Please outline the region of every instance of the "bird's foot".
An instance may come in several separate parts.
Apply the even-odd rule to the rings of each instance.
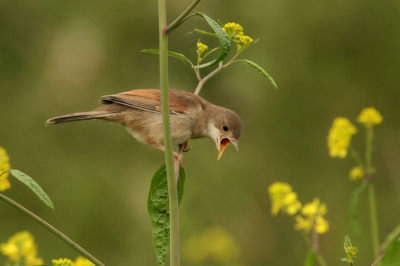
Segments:
[[[178,161],[179,163],[179,167],[182,167],[183,161],[183,154],[180,154],[174,151],[173,153],[174,161]]]
[[[183,145],[182,152],[188,152],[191,148],[191,146],[188,146],[188,142],[185,142]]]

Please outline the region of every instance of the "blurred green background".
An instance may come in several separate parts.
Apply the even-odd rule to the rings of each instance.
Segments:
[[[260,41],[240,56],[260,64],[273,76],[279,87],[276,91],[265,78],[246,65],[234,64],[206,83],[200,95],[211,102],[235,110],[244,122],[239,153],[230,146],[218,162],[215,143],[207,139],[191,141],[191,151],[185,155],[184,165],[186,172],[185,194],[180,209],[182,265],[290,265],[301,265],[308,248],[299,233],[294,230],[292,218],[281,215],[272,218],[266,188],[275,181],[290,182],[303,204],[317,197],[327,204],[330,231],[321,236],[321,251],[330,265],[341,265],[340,258],[344,257],[343,240],[347,233],[359,249],[357,265],[370,265],[373,261],[369,227],[368,199],[364,194],[360,201],[361,225],[366,237],[363,241],[357,239],[349,223],[348,208],[351,193],[358,183],[348,181],[348,172],[355,164],[351,158],[335,159],[329,157],[325,138],[333,120],[337,116],[347,117],[355,124],[361,108],[373,106],[383,114],[384,122],[376,128],[374,156],[380,235],[382,240],[399,223],[400,211],[400,2],[395,0],[382,1],[360,0],[295,1],[229,0],[209,1],[203,0],[196,9],[223,23],[236,21],[244,27],[245,34]],[[159,88],[158,56],[140,53],[141,49],[158,47],[157,1],[98,1],[0,0],[0,109],[1,119],[0,144],[9,152],[12,167],[28,174],[40,184],[53,200],[56,209],[53,213],[25,187],[12,179],[12,188],[5,193],[54,225],[108,265],[156,265],[149,218],[146,207],[151,178],[165,158],[160,151],[148,148],[136,141],[122,128],[99,121],[91,121],[46,127],[43,122],[52,117],[97,108],[100,96],[134,89]],[[40,255],[49,266],[51,258],[67,257],[74,259],[78,254],[68,246],[22,214],[0,201],[0,243],[16,232],[28,229],[36,238]],[[216,228],[226,233],[234,241],[235,259],[224,264],[213,258],[197,261],[190,256],[192,238]],[[192,18],[170,35],[170,50],[182,53],[195,60],[198,39],[212,47],[217,45],[216,41],[193,32],[195,28],[210,30],[201,18]],[[188,65],[176,59],[170,59],[170,87],[193,92],[197,84],[196,77]],[[167,1],[169,22],[189,5],[190,1]],[[359,131],[353,138],[353,144],[360,152],[364,152],[364,129],[357,123]],[[0,256],[0,265],[4,264],[5,256]]]

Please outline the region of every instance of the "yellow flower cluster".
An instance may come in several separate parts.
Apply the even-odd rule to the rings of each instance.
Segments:
[[[236,23],[226,23],[223,28],[223,29],[227,34],[230,39],[234,37],[243,35],[243,27],[240,25]]]
[[[205,45],[199,41],[197,44],[197,48],[198,48],[196,51],[199,57],[207,50],[208,50],[208,47],[209,46]]]
[[[43,260],[37,256],[37,245],[35,244],[33,236],[27,231],[23,231],[15,234],[14,236],[10,237],[7,243],[2,243],[0,246],[0,252],[7,256],[8,256],[9,260],[13,262],[23,260],[25,266],[35,266],[44,264]]]
[[[236,23],[226,23],[223,28],[223,30],[227,33],[228,37],[236,43],[238,51],[240,51],[244,49],[245,48],[249,48],[254,42],[254,41],[251,37],[244,35],[242,26]]]
[[[365,175],[365,173],[363,169],[360,167],[359,166],[352,168],[350,171],[349,175],[349,179],[353,181],[358,179],[362,179]]]
[[[313,202],[307,204],[302,207],[301,203],[297,200],[297,194],[291,190],[293,189],[289,184],[280,182],[274,182],[268,189],[268,190],[272,204],[272,214],[275,215],[281,210],[281,211],[290,215],[294,215],[301,209],[301,215],[296,215],[295,219],[296,219],[295,230],[301,230],[307,233],[314,228],[317,233],[322,234],[328,231],[329,227],[329,223],[322,217],[327,213],[327,209],[325,204],[322,204],[318,198],[314,199]]]
[[[202,232],[189,238],[189,239],[185,244],[183,250],[183,254],[187,260],[192,262],[196,264],[203,264],[210,261],[215,261],[225,265],[234,265],[238,264],[237,261],[240,255],[240,249],[237,243],[233,237],[223,228],[218,226],[213,226],[206,229]]]
[[[351,123],[347,118],[338,117],[334,120],[328,136],[328,141],[329,153],[331,157],[335,157],[344,158],[347,156],[347,150],[351,140],[352,135],[357,134],[357,129]]]
[[[316,198],[312,202],[308,203],[302,208],[301,213],[303,215],[296,215],[296,222],[295,229],[299,231],[303,231],[307,234],[313,227],[317,233],[322,234],[329,230],[329,224],[323,217],[327,212],[326,204],[320,203],[320,199]]]
[[[269,194],[272,205],[271,211],[274,216],[277,215],[280,210],[285,213],[292,215],[296,213],[301,207],[301,203],[298,201],[296,193],[292,191],[292,187],[289,184],[280,182],[276,182],[271,185],[268,189]]]
[[[6,150],[4,148],[0,146],[0,174],[6,171],[10,170],[11,167],[9,163],[9,157]],[[11,186],[11,184],[8,179],[9,173],[4,173],[4,174],[0,176],[0,191],[4,191],[10,188]]]
[[[64,258],[65,259],[52,260],[53,265],[56,266],[74,266],[74,264],[71,260]]]
[[[96,266],[92,262],[85,258],[81,256],[78,256],[74,263],[70,260],[65,258],[64,259],[52,260],[53,265],[56,266]]]
[[[381,123],[383,119],[382,115],[376,109],[372,107],[368,108],[363,109],[359,116],[358,115],[357,121],[367,127],[371,127],[373,126]]]

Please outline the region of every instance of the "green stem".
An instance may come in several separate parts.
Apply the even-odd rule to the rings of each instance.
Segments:
[[[200,77],[198,85],[194,93],[196,95],[198,95],[200,92],[205,82],[215,75],[220,71],[228,66],[232,63],[236,61],[233,61],[238,57],[241,52],[239,52],[234,56],[233,56],[224,66],[222,60],[219,64],[219,67],[217,68],[205,77],[201,79]]]
[[[380,240],[379,242],[378,221],[377,214],[376,199],[374,186],[372,178],[370,179],[368,184],[369,196],[370,217],[371,221],[371,229],[373,248],[374,259],[377,260],[379,257],[379,246]],[[366,160],[366,174],[370,176],[372,175],[372,151],[373,131],[373,127],[367,127],[366,138],[366,156],[365,154]],[[379,266],[379,261],[378,264]]]
[[[365,166],[357,151],[351,146],[353,145],[349,145],[349,150],[353,158],[356,162],[362,169],[366,170],[365,167]]]
[[[166,14],[166,0],[158,0],[159,18],[159,40],[160,62],[160,79],[161,101],[161,109],[163,125],[163,131],[165,154],[168,188],[169,201],[170,219],[170,266],[180,266],[179,243],[179,223],[178,200],[177,185],[175,181],[175,176],[173,156],[171,132],[170,124],[169,103],[168,78],[168,42]]]
[[[371,230],[373,246],[374,255],[374,259],[377,260],[379,256],[379,239],[378,224],[377,213],[376,200],[375,193],[374,184],[370,182],[368,187],[369,191],[369,200],[370,212],[371,226]]]
[[[169,25],[168,25],[165,30],[168,34],[169,33],[174,29],[181,24],[181,23],[187,16],[197,5],[201,0],[195,0],[178,18]]]
[[[0,193],[0,199],[1,199],[10,205],[19,210],[41,225],[70,246],[78,252],[84,256],[96,265],[99,266],[104,266],[104,264],[97,259],[65,235],[54,227],[41,218],[30,211],[21,205],[11,199]]]

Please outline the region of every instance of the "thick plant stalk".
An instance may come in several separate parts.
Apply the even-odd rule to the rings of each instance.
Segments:
[[[167,25],[166,16],[166,4],[165,0],[158,0],[159,18],[159,40],[160,62],[160,79],[161,101],[161,108],[163,124],[164,145],[168,187],[170,220],[170,266],[177,266],[180,264],[179,243],[179,220],[178,203],[177,184],[175,181],[175,175],[173,157],[170,122],[169,105],[168,82],[168,36],[166,30]]]
[[[4,201],[15,208],[19,210],[41,225],[70,246],[78,252],[84,256],[96,265],[99,266],[104,266],[104,264],[102,263],[88,252],[73,241],[57,229],[38,216],[27,209],[21,205],[11,199],[0,193],[0,199]]]

